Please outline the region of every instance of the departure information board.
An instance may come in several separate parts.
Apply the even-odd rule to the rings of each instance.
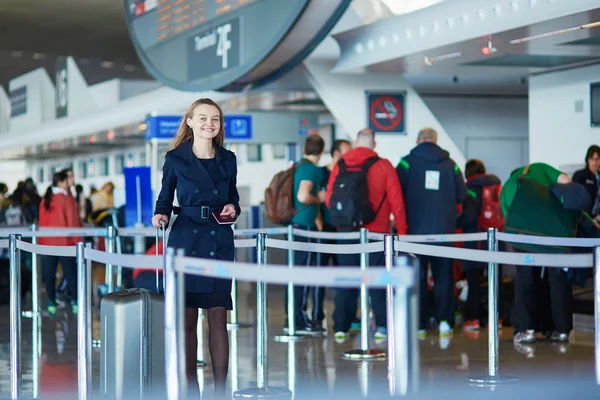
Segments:
[[[176,89],[190,91],[219,90],[239,90],[271,81],[294,68],[324,39],[348,7],[352,0],[124,0],[128,25],[132,40],[140,59],[150,74],[163,83]]]
[[[144,42],[146,48],[153,46],[160,42],[165,41],[201,25],[206,24],[218,17],[223,16],[244,6],[261,0],[130,0],[130,13],[134,25],[139,25],[150,34],[146,27],[155,25],[155,33]]]

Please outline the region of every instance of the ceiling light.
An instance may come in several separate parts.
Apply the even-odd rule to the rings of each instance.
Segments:
[[[112,68],[114,65],[114,63],[109,61],[104,61],[101,63],[101,67],[104,68]]]
[[[33,55],[33,59],[40,60],[45,58],[45,55],[42,53],[34,53]]]
[[[461,57],[463,53],[459,52],[453,52],[455,53],[450,53],[438,56],[432,57],[426,56],[424,57],[424,61],[425,65],[430,66],[432,66],[434,63],[451,59]]]
[[[19,58],[23,56],[23,51],[12,51],[11,54],[11,56],[15,58]]]
[[[554,31],[536,35],[526,37],[509,41],[510,44],[518,44],[530,41],[549,37],[567,33],[577,31],[583,29],[589,29],[593,28],[600,27],[600,21],[590,23],[574,27],[562,29]]]
[[[124,70],[128,72],[132,72],[136,70],[136,67],[134,65],[130,65],[128,64],[124,66]]]

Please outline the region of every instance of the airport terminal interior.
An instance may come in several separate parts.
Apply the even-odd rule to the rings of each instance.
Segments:
[[[391,397],[418,399],[600,398],[600,9],[598,0],[0,0],[0,399],[381,399]]]

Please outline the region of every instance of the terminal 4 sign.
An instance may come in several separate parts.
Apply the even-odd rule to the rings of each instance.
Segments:
[[[147,118],[146,123],[145,140],[157,139],[170,140],[174,138],[182,120],[182,116],[172,115],[156,115]],[[252,115],[224,115],[224,121],[225,139],[234,140],[251,140],[253,137]]]

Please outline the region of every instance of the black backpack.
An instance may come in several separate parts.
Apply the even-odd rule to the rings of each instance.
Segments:
[[[385,195],[376,212],[372,208],[369,199],[369,192],[367,175],[369,170],[380,158],[375,156],[368,159],[364,164],[355,166],[348,166],[342,159],[338,163],[339,171],[334,183],[332,194],[330,198],[330,211],[332,224],[342,230],[356,230],[374,221],[385,199]]]

